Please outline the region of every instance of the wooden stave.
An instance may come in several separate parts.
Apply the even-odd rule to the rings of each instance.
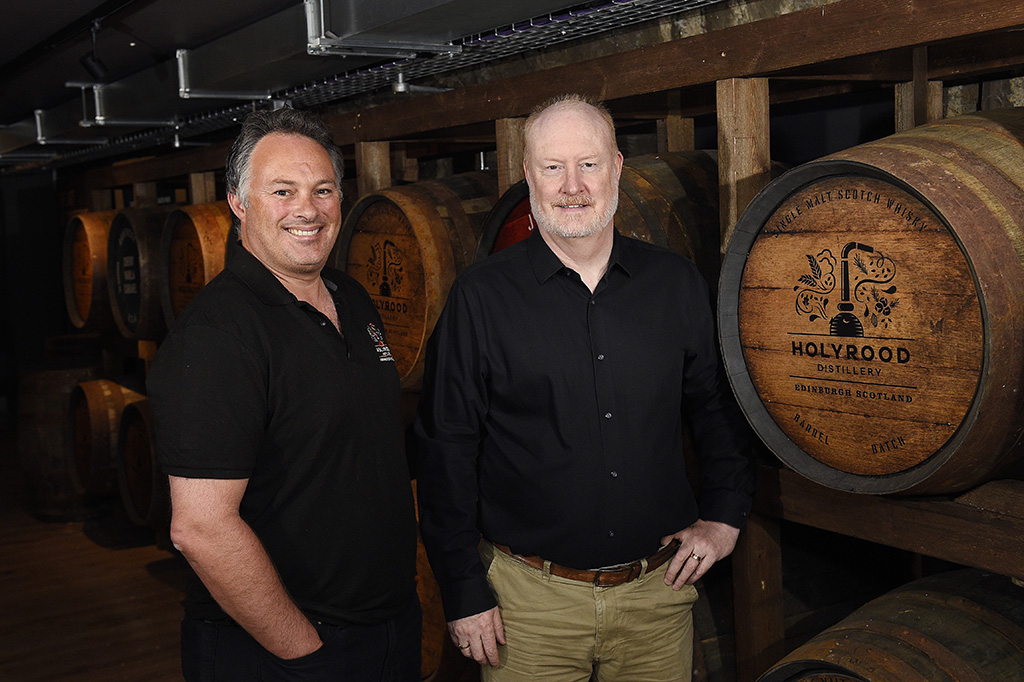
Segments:
[[[72,464],[67,430],[65,426],[67,400],[75,385],[96,377],[96,368],[91,366],[62,369],[21,370],[18,377],[17,442],[18,461],[30,492],[30,506],[33,513],[42,518],[50,520],[70,520],[80,518],[88,513],[87,506],[72,477]]]
[[[129,520],[136,526],[152,528],[162,535],[168,535],[170,522],[170,498],[168,478],[162,471],[156,457],[156,446],[153,415],[148,399],[143,399],[125,405],[119,421],[116,464],[119,490],[124,509]]]
[[[168,213],[172,210],[169,205],[141,209],[132,208],[120,210],[111,223],[107,253],[107,285],[113,319],[118,330],[123,337],[130,340],[159,340],[166,332],[166,325],[161,309],[158,265],[160,256],[160,245],[164,222]],[[138,257],[138,320],[133,323],[126,313],[119,287],[119,266],[112,254],[116,254],[122,242],[133,237],[136,247],[130,250]]]
[[[424,347],[442,310],[454,277],[471,262],[476,250],[485,216],[497,199],[496,178],[492,173],[473,172],[384,189],[359,199],[344,221],[334,252],[334,266],[353,275],[350,260],[352,239],[364,214],[376,204],[383,203],[398,211],[407,221],[419,251],[417,261],[423,265],[423,291],[425,310],[415,332],[418,343],[412,342],[413,356],[407,367],[399,367],[403,390],[407,392],[418,392],[422,381]],[[461,205],[487,208],[463,216]],[[377,294],[365,282],[361,282],[373,298]],[[396,344],[389,333],[389,341],[394,352]]]
[[[84,331],[106,331],[113,323],[107,284],[107,241],[111,222],[117,211],[83,212],[71,218],[65,232],[63,246],[63,283],[66,307],[71,324],[77,329]],[[79,226],[84,231],[91,268],[91,272],[87,311],[83,311],[79,300],[81,282],[76,282],[74,272],[76,237]]]
[[[159,268],[159,289],[161,308],[166,325],[169,329],[195,291],[183,295],[174,293],[181,288],[173,264],[176,260],[173,253],[174,246],[179,229],[187,230],[189,240],[198,243],[202,284],[196,290],[207,283],[223,270],[232,228],[232,214],[226,200],[201,204],[195,204],[181,207],[170,212],[167,217],[161,233]]]
[[[143,395],[108,379],[95,379],[79,382],[71,391],[68,403],[69,444],[72,449],[71,455],[74,465],[70,469],[76,488],[84,495],[92,497],[113,494],[118,488],[116,464],[118,436],[122,412],[127,404],[144,399]]]
[[[1022,111],[1009,114],[988,112],[983,116],[963,117],[933,124],[868,143],[800,166],[773,181],[753,200],[739,220],[723,261],[718,308],[720,338],[728,377],[745,415],[767,446],[789,467],[825,486],[852,492],[921,494],[954,492],[966,489],[1007,471],[1022,455],[1021,435],[1024,430],[1024,413],[1011,392],[1024,378],[1020,360],[1024,352],[1024,334],[1019,316],[993,315],[991,309],[1020,311],[1024,279],[1020,258],[1024,256],[1024,239],[1013,238],[988,216],[988,230],[964,233],[951,227],[947,216],[970,215],[972,223],[979,222],[977,210],[965,211],[957,195],[936,184],[913,150],[913,134],[925,133],[925,148],[930,145],[928,133],[962,124],[993,132],[1010,128],[1017,132],[1009,138],[1019,145],[1024,136]],[[877,476],[857,476],[834,468],[811,457],[782,433],[760,400],[746,367],[739,336],[738,290],[746,257],[767,220],[786,200],[814,182],[848,175],[877,179],[909,193],[935,213],[959,245],[971,270],[984,314],[986,359],[978,377],[1005,377],[1002,393],[981,385],[958,431],[927,461],[901,472]],[[953,459],[958,452],[967,452],[977,459]],[[992,348],[1011,349],[1009,353],[992,354]],[[1024,187],[1023,178],[1016,190],[1017,196]],[[1016,225],[1024,224],[1024,218],[1015,218]],[[996,247],[992,236],[1002,241]],[[900,147],[896,153],[886,147]],[[1021,254],[1016,260],[1008,254]]]
[[[818,682],[845,680],[869,682],[966,682],[970,680],[1007,679],[1024,669],[1024,588],[1014,585],[1009,578],[972,569],[960,569],[911,582],[869,602],[843,620],[815,636],[786,656],[758,678],[758,682]],[[987,661],[978,656],[978,652],[999,652],[995,659]]]
[[[439,587],[432,571],[422,539],[417,532],[417,592],[423,615],[421,643],[421,679],[425,682],[477,682],[480,678],[480,666],[470,659],[465,658],[455,646],[448,633]],[[416,479],[411,482],[418,521],[419,511]]]

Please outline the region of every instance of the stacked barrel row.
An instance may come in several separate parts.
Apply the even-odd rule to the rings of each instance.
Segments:
[[[195,293],[223,268],[232,221],[226,201],[181,207],[165,206],[85,213],[71,217],[63,241],[65,303],[72,326],[83,332],[97,333],[104,344],[113,345],[112,340],[157,342]],[[56,404],[48,409],[60,411],[64,423],[51,425],[60,441],[48,457],[22,457],[38,508],[50,516],[73,515],[106,498],[119,496],[130,522],[162,530],[168,522],[167,483],[155,463],[152,416],[144,392],[144,378],[118,372],[109,378],[94,369],[55,393]]]
[[[232,216],[226,201],[180,207],[158,207],[86,213],[72,217],[65,235],[64,250],[64,289],[69,318],[76,328],[86,331],[110,331],[115,328],[124,338],[157,340],[201,287],[223,269]]]

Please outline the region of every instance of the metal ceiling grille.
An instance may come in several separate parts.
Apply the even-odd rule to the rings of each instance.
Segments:
[[[612,0],[596,4],[580,5],[571,9],[496,28],[491,31],[467,36],[456,42],[462,49],[458,53],[401,59],[362,69],[341,73],[330,78],[308,83],[274,94],[273,100],[290,102],[297,108],[310,107],[390,88],[401,77],[407,82],[460,70],[532,51],[548,49],[555,45],[666,17],[725,1],[721,0]],[[106,144],[66,152],[52,162],[52,166],[64,166],[166,144],[185,146],[190,138],[233,126],[250,111],[269,104],[248,102],[183,118],[174,128],[150,129],[114,138]]]

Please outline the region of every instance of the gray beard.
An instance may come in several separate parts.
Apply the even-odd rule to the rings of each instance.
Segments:
[[[540,228],[555,236],[568,239],[588,237],[598,233],[610,223],[617,209],[618,201],[618,193],[616,192],[606,211],[602,214],[597,216],[590,224],[574,223],[567,226],[550,219],[540,211],[540,207],[533,194],[530,194],[530,203],[533,216]]]

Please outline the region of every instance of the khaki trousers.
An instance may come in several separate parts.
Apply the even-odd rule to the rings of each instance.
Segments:
[[[663,582],[668,563],[634,581],[613,587],[603,587],[555,576],[514,559],[485,542],[480,546],[489,582],[499,604],[507,644],[499,647],[501,667],[482,666],[482,682],[514,682],[530,680],[569,682],[687,682],[691,681],[693,632],[691,609],[697,598],[696,588],[687,586],[677,592]]]

